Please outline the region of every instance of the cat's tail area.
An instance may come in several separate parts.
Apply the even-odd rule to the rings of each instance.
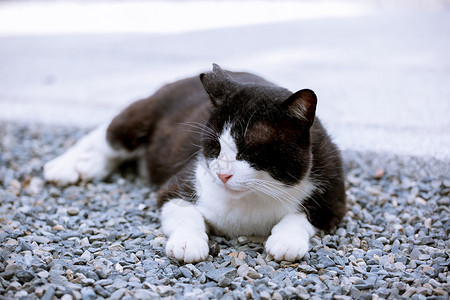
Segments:
[[[115,149],[111,146],[106,137],[107,130],[109,122],[101,125],[83,137],[75,144],[60,156],[52,160],[45,164],[43,173],[46,181],[52,182],[61,185],[73,184],[82,181],[89,181],[97,179],[102,179],[108,176],[122,162],[137,156],[137,151],[131,152],[124,150]]]

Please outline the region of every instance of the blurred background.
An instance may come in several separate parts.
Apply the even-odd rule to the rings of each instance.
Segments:
[[[92,127],[106,121],[132,101],[148,96],[164,83],[209,70],[213,62],[229,70],[253,72],[293,91],[305,88],[314,89],[318,96],[318,114],[340,147],[345,150],[370,151],[450,159],[450,0],[401,0],[248,1],[73,1],[23,1],[0,1],[0,120],[61,126]]]

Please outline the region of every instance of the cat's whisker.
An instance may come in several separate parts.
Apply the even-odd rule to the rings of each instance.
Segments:
[[[216,133],[206,129],[209,129],[207,128],[201,127],[188,124],[183,124],[186,126],[188,126],[193,129],[185,128],[183,129],[184,131],[201,135],[201,136],[210,138],[211,139],[217,139],[217,135],[218,136]]]
[[[188,129],[184,129],[184,131],[192,133],[199,134],[203,136],[205,136],[211,139],[215,139],[218,138],[214,135],[208,132],[193,130]]]
[[[210,134],[217,137],[218,135],[218,133],[213,129],[204,124],[196,122],[186,122],[184,123],[180,123],[180,125],[188,126],[193,128],[201,130],[201,132]]]
[[[179,167],[179,166],[184,164],[188,162],[191,159],[199,154],[202,150],[202,148],[200,148],[200,149],[196,151],[196,152],[191,155],[186,159],[184,161],[180,161],[180,162],[174,164],[175,167]]]
[[[296,204],[300,206],[305,211],[307,211],[305,207],[300,203],[296,197],[292,195],[287,191],[282,188],[282,185],[277,186],[277,184],[273,182],[265,180],[256,180],[251,183],[253,184],[260,187],[265,188],[260,190],[262,192],[268,195],[273,197],[284,204],[288,203],[292,204]],[[296,189],[297,190],[303,192],[302,190]],[[283,200],[280,201],[280,196]]]
[[[257,108],[252,114],[247,122],[247,124],[244,131],[244,137],[246,136],[250,123],[253,117],[258,110]]]
[[[278,190],[273,187],[269,186],[266,184],[259,182],[254,182],[254,185],[261,188],[257,190],[275,199],[287,207],[288,204],[293,204],[297,203],[297,199],[296,199],[291,195],[282,190]]]

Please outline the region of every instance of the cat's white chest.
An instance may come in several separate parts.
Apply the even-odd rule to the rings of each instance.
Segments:
[[[278,187],[278,193],[272,194],[267,194],[255,192],[250,192],[241,197],[232,197],[214,178],[214,174],[212,174],[200,164],[197,168],[197,180],[196,187],[198,195],[198,199],[195,205],[197,209],[203,216],[208,225],[212,226],[212,229],[220,234],[232,237],[245,235],[250,236],[266,236],[270,235],[272,228],[285,216],[297,212],[301,207],[301,200],[305,196],[313,189],[313,185],[309,181],[301,183],[300,188],[304,189],[305,193],[300,193],[295,189],[287,189],[281,192]]]
[[[272,203],[268,203],[263,199],[259,199],[253,193],[245,197],[237,199],[230,198],[223,194],[223,191],[217,191],[216,193],[210,194],[204,194],[197,203],[197,208],[202,214],[209,225],[213,227],[214,231],[227,236],[234,237],[243,235],[258,236],[268,236],[274,226],[281,218],[289,213],[289,209],[285,207],[278,207]],[[295,207],[291,206],[291,211],[295,211]]]

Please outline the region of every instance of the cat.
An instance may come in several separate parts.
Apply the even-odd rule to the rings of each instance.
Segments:
[[[159,208],[162,233],[167,234],[166,255],[187,263],[205,260],[209,255],[208,233],[227,237],[248,236],[266,236],[265,249],[269,257],[275,260],[297,261],[308,252],[310,239],[318,229],[329,230],[341,221],[346,209],[343,171],[340,153],[315,114],[317,98],[313,91],[306,89],[293,93],[251,73],[225,71],[214,63],[212,71],[165,85],[150,97],[131,104],[110,122],[99,127],[84,137],[65,153],[44,165],[44,176],[47,181],[67,184],[107,177],[120,162],[130,159],[144,159],[149,182],[159,187],[157,204]]]

